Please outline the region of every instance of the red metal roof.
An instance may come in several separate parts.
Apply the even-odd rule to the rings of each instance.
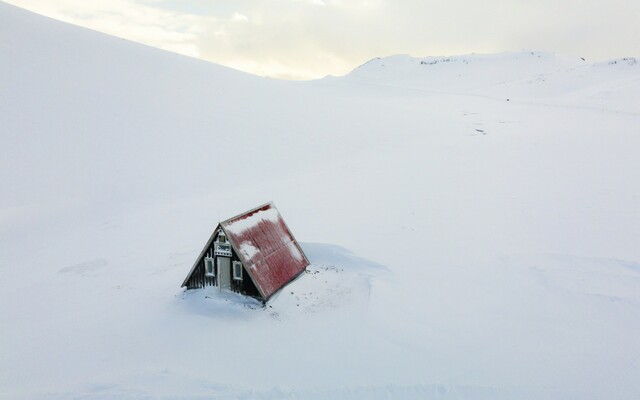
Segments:
[[[228,238],[262,296],[266,300],[301,273],[310,263],[272,202],[220,223]]]

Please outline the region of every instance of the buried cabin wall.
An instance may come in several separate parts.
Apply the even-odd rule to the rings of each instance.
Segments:
[[[218,275],[217,266],[218,258],[224,256],[214,256],[214,250],[215,244],[218,240],[219,232],[209,245],[204,254],[199,260],[196,268],[186,284],[187,289],[203,288],[209,286],[218,286]],[[230,287],[232,291],[250,296],[261,300],[260,293],[248,274],[244,265],[242,267],[242,280],[237,280],[233,279],[233,262],[236,261],[242,262],[235,251],[232,246],[232,253],[230,267],[231,282]],[[215,277],[205,276],[205,257],[214,257],[214,263]]]

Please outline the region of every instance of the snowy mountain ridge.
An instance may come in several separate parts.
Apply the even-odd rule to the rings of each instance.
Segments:
[[[517,52],[508,52],[489,54],[469,54],[463,55],[415,57],[408,55],[396,55],[374,58],[357,67],[346,76],[365,76],[371,74],[382,73],[386,74],[401,73],[408,71],[422,71],[426,73],[436,73],[441,71],[445,65],[460,66],[470,66],[466,69],[486,67],[498,68],[502,70],[526,68],[517,72],[521,74],[533,71],[537,74],[570,70],[585,67],[597,67],[605,65],[624,65],[633,66],[637,64],[636,57],[625,57],[594,63],[580,57],[569,57],[550,52],[532,51],[521,51]],[[459,68],[457,72],[461,73],[466,70]],[[423,66],[418,70],[417,65]],[[379,68],[385,68],[384,72]]]
[[[370,85],[382,85],[447,93],[460,93],[521,101],[560,105],[579,104],[584,107],[635,113],[640,111],[640,70],[634,57],[629,57],[594,63],[575,57],[567,57],[545,52],[524,51],[495,54],[476,54],[446,57],[432,57],[418,58],[402,55],[374,59],[358,67],[343,79]],[[613,86],[626,94],[618,99],[609,90]]]
[[[489,54],[469,54],[445,56],[436,56],[416,57],[404,54],[373,58],[355,69],[383,67],[381,66],[396,67],[408,63],[412,64],[417,63],[424,66],[433,66],[439,64],[448,63],[470,65],[468,64],[499,63],[531,63],[532,61],[539,64],[551,62],[555,63],[556,67],[563,65],[587,65],[586,59],[574,57],[565,57],[551,52],[531,51],[526,51],[522,51],[497,53]]]

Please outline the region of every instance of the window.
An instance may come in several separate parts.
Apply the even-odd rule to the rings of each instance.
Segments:
[[[236,280],[242,280],[242,263],[237,261],[234,261],[233,264],[233,279]]]
[[[215,276],[214,261],[213,257],[205,257],[204,261],[205,263],[205,276]]]
[[[221,243],[226,243],[226,237],[222,234],[221,233],[218,237],[218,242]]]

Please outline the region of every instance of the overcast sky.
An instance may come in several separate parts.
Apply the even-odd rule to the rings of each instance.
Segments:
[[[579,1],[557,0],[429,0],[4,0],[10,3],[55,18],[149,45],[200,58],[256,74],[288,79],[305,79],[344,74],[372,57],[396,54],[408,54],[416,56],[486,53],[526,49],[548,51],[583,57],[596,61],[626,56],[640,56],[640,0],[585,0]]]

